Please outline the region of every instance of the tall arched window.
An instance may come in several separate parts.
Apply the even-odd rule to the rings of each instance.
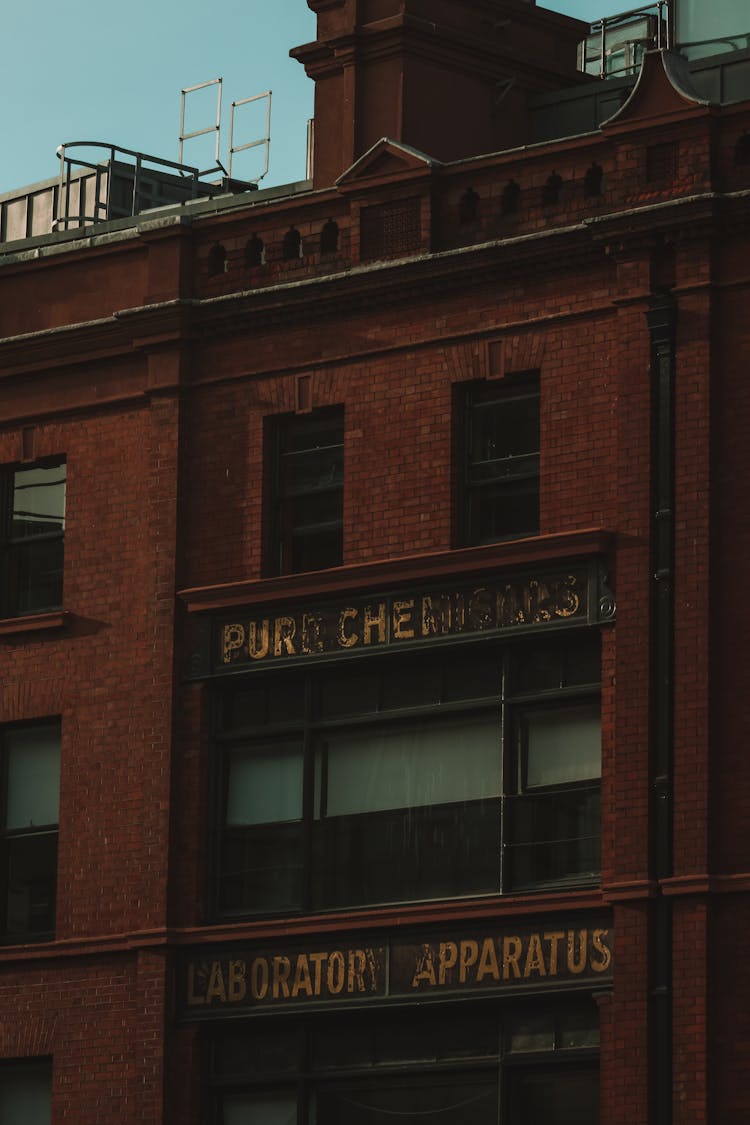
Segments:
[[[283,259],[289,261],[297,259],[302,256],[302,242],[300,233],[295,227],[291,227],[284,237],[283,242]]]

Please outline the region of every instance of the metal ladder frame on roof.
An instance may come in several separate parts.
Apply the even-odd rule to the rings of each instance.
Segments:
[[[256,184],[266,176],[269,170],[270,148],[272,90],[231,102],[228,168],[225,168],[220,159],[220,143],[223,79],[220,77],[182,89],[179,146],[179,161],[183,161],[185,142],[206,135],[215,134],[214,167],[199,173],[205,175],[219,171],[231,180],[234,156],[238,153],[264,145],[264,165],[261,173],[246,182]],[[267,99],[265,132],[261,137],[241,144],[235,144],[235,117],[239,108],[262,100]],[[189,95],[216,85],[217,91],[215,122],[206,126],[187,131],[185,125],[187,102]]]

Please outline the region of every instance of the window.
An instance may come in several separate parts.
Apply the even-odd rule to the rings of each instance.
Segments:
[[[593,1000],[586,998],[561,1005],[534,1003],[500,1006],[496,1003],[430,1004],[428,1010],[372,1011],[256,1021],[256,1025],[222,1032],[210,1041],[213,1123],[224,1125],[315,1125],[388,1125],[395,1120],[407,1125],[436,1121],[449,1125],[498,1125],[523,1125],[530,1121],[553,1125],[598,1125],[598,1016]]]
[[[339,238],[339,228],[337,224],[333,219],[329,219],[322,228],[320,238],[320,251],[322,255],[332,254],[336,254],[338,250]]]
[[[208,257],[208,275],[211,277],[221,275],[228,271],[228,263],[226,249],[222,244],[216,243],[211,247]]]
[[[504,186],[501,198],[501,214],[504,216],[519,212],[521,191],[520,185],[515,180],[511,180]]]
[[[220,794],[216,912],[221,916],[355,907],[368,904],[450,898],[595,881],[599,867],[599,675],[597,646],[587,637],[574,644],[544,646],[481,644],[409,659],[387,656],[354,661],[354,667],[326,666],[306,672],[252,672],[220,692],[217,710],[217,741]]]
[[[603,175],[603,168],[594,161],[586,172],[584,178],[584,197],[589,198],[598,196],[602,194]]]
[[[0,828],[0,931],[8,943],[50,939],[54,932],[59,802],[60,754],[60,728],[58,722],[8,727],[0,729],[0,790],[2,821]]]
[[[52,1064],[50,1059],[25,1059],[0,1062],[0,1125],[50,1125],[51,1117],[51,1100]]]
[[[273,573],[284,574],[318,570],[341,565],[343,549],[342,535],[343,517],[343,409],[336,408],[307,415],[298,415],[274,420],[273,434],[275,475],[273,480],[271,546]]]
[[[459,202],[459,221],[461,225],[471,224],[477,222],[479,217],[479,212],[480,196],[471,188],[467,188]]]
[[[284,236],[282,246],[282,256],[285,261],[296,260],[302,257],[302,241],[300,233],[295,227],[291,227]]]
[[[600,864],[600,724],[598,703],[547,707],[519,706],[514,725],[514,776],[516,792],[507,796],[505,810],[507,823],[506,842],[507,880],[513,887],[523,888],[598,872]]]
[[[463,493],[460,504],[464,528],[463,541],[473,545],[536,534],[539,529],[539,399],[538,378],[528,377],[503,379],[502,384],[474,384],[469,388],[465,402],[464,466]]]
[[[247,241],[245,249],[245,262],[246,266],[251,267],[259,266],[265,263],[265,248],[262,240],[256,233]]]
[[[65,523],[66,464],[57,460],[4,470],[0,476],[0,616],[11,617],[32,614],[60,608],[62,603],[63,562],[63,546]]]
[[[558,204],[563,184],[562,178],[554,171],[548,178],[542,188],[541,202],[543,206],[553,206]]]

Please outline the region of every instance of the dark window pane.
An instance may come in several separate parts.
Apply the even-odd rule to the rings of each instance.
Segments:
[[[561,1015],[558,1036],[558,1047],[562,1049],[581,1049],[598,1047],[600,1042],[600,1035],[597,1012],[592,1001],[587,1008],[564,1010]]]
[[[223,696],[221,706],[221,729],[225,731],[266,725],[267,723],[302,722],[305,712],[305,678],[289,673],[282,678],[269,678],[262,676],[249,683],[229,691]]]
[[[227,830],[224,834],[222,852],[222,871],[220,881],[220,909],[230,912],[265,912],[277,909],[299,908],[302,902],[303,858],[301,824],[292,822]]]
[[[341,518],[341,491],[328,489],[324,491],[292,497],[288,507],[290,521],[291,533],[298,536],[306,535],[324,529],[329,525],[336,525]]]
[[[600,680],[600,655],[598,637],[587,637],[575,643],[542,646],[538,644],[520,649],[514,661],[512,690],[522,692],[527,692],[558,689],[563,687],[587,684],[598,684]]]
[[[444,1062],[454,1060],[497,1058],[499,1051],[499,1030],[496,1010],[474,1011],[469,1016],[453,1010],[446,1016],[434,1010],[416,1014],[407,1019],[393,1016],[376,1026],[376,1055],[378,1063],[385,1065],[412,1062]]]
[[[339,565],[341,561],[343,540],[341,527],[302,534],[295,532],[291,545],[292,569],[294,573],[320,570]]]
[[[514,666],[514,688],[523,692],[538,690],[558,689],[563,686],[563,650],[557,646],[549,647],[536,647],[521,650]]]
[[[600,797],[598,784],[593,786],[506,798],[504,804],[506,850],[506,879],[510,887],[518,888],[562,880],[591,877],[600,871]]]
[[[60,759],[60,729],[57,723],[12,727],[0,731],[0,777],[3,783],[0,800],[0,927],[7,941],[30,941],[51,936],[54,932],[58,834]]]
[[[375,1065],[375,1043],[377,1018],[369,1015],[365,1022],[356,1017],[343,1020],[341,1018],[322,1021],[313,1038],[312,1051],[312,1059],[314,1067],[319,1070],[340,1070],[365,1067]]]
[[[539,519],[538,479],[511,481],[503,486],[496,485],[475,490],[470,500],[469,522],[473,532],[473,541],[478,544],[496,541],[505,537],[534,534],[538,530]]]
[[[321,682],[319,696],[319,713],[322,718],[333,718],[363,714],[373,713],[378,709],[379,679],[375,673],[356,672],[337,672],[327,675]]]
[[[0,615],[16,616],[56,609],[62,605],[63,561],[63,543],[65,526],[66,464],[25,466],[5,473],[0,484]]]
[[[340,447],[342,442],[342,436],[340,411],[334,411],[325,416],[316,415],[300,417],[286,420],[283,426],[281,436],[281,451],[285,454],[302,453]]]
[[[384,710],[407,708],[439,703],[441,698],[442,680],[442,672],[439,665],[431,661],[422,661],[408,667],[398,666],[384,672],[383,679],[383,696],[382,705]]]
[[[283,474],[283,488],[286,495],[312,497],[323,494],[340,485],[343,479],[343,460],[341,443],[337,445],[318,450],[285,454],[282,466]]]
[[[518,455],[473,463],[471,467],[471,483],[478,486],[505,486],[514,481],[537,478],[539,471],[539,454]]]
[[[581,684],[595,684],[600,682],[601,674],[601,661],[600,648],[597,637],[592,638],[592,642],[569,647],[565,652],[564,666],[565,672],[565,682],[570,685]]]
[[[332,817],[315,823],[313,863],[315,905],[320,908],[392,901],[453,897],[495,891],[499,884],[500,802],[496,799],[401,810],[391,810],[365,815]]]
[[[4,867],[7,872],[6,923],[6,936],[21,938],[26,935],[51,934],[54,930],[56,878],[57,862],[57,831],[45,833],[7,837],[4,843]]]
[[[340,564],[342,556],[343,478],[343,411],[337,410],[320,415],[282,419],[277,424],[277,457],[274,502],[274,553],[281,573],[297,572],[322,569]]]
[[[497,1009],[493,1006],[470,1010],[430,1006],[429,1011],[386,1013],[347,1014],[343,1019],[340,1014],[325,1018],[316,1023],[312,1044],[313,1069],[320,1070],[372,1067],[387,1067],[403,1063],[427,1064],[470,1059],[496,1059],[499,1053],[499,1033]]]
[[[255,682],[241,688],[227,692],[222,700],[221,713],[221,726],[223,730],[237,729],[249,726],[257,726],[267,724],[267,690],[265,682]]]
[[[214,1051],[214,1066],[217,1074],[242,1078],[265,1078],[295,1073],[299,1066],[299,1035],[297,1026],[281,1026],[264,1021],[262,1029],[227,1035],[217,1040]]]
[[[526,387],[508,388],[501,392],[483,385],[470,390],[467,406],[467,427],[465,459],[464,529],[468,543],[487,543],[510,537],[537,534],[539,525],[539,397],[535,383],[528,379]]]
[[[588,1125],[598,1125],[599,1115],[598,1068],[594,1066],[545,1068],[536,1067],[510,1070],[508,1077],[509,1109],[510,1125]]]
[[[281,679],[273,680],[269,686],[268,695],[268,712],[269,722],[277,723],[284,722],[298,722],[304,718],[305,710],[305,677],[289,674]]]
[[[508,396],[494,402],[478,403],[473,407],[471,457],[472,466],[486,465],[539,452],[539,428],[538,395],[525,395],[517,397]],[[505,473],[506,469],[498,465],[498,471]]]
[[[61,538],[49,539],[31,539],[8,548],[8,612],[18,615],[61,607],[62,602],[63,558],[64,546]]]
[[[549,1013],[538,1013],[515,1019],[508,1040],[508,1050],[513,1053],[535,1052],[554,1049],[555,1043],[555,1032],[553,1016]]]
[[[502,668],[496,650],[480,657],[467,657],[450,664],[446,669],[444,697],[446,701],[454,701],[474,699],[499,698],[501,691]]]

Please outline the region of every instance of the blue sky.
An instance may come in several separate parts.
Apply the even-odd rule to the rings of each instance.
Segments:
[[[178,157],[181,89],[219,76],[223,77],[222,160],[228,147],[230,103],[270,89],[273,93],[270,169],[264,185],[290,182],[305,177],[306,120],[312,115],[312,86],[300,64],[288,58],[289,48],[315,39],[315,19],[304,0],[223,0],[213,8],[204,0],[132,0],[116,7],[110,2],[34,0],[29,4],[8,3],[3,15],[3,61],[0,65],[0,193],[57,175],[56,146],[80,139],[102,141],[174,160]],[[587,21],[631,7],[625,0],[547,0],[546,6]],[[207,102],[214,92],[193,95],[188,101],[187,130],[212,123],[216,104]],[[252,139],[261,132],[260,107],[238,110],[236,142]],[[186,142],[184,160],[205,167],[211,162],[213,142],[204,139]],[[253,177],[257,153],[236,157],[235,175]]]

